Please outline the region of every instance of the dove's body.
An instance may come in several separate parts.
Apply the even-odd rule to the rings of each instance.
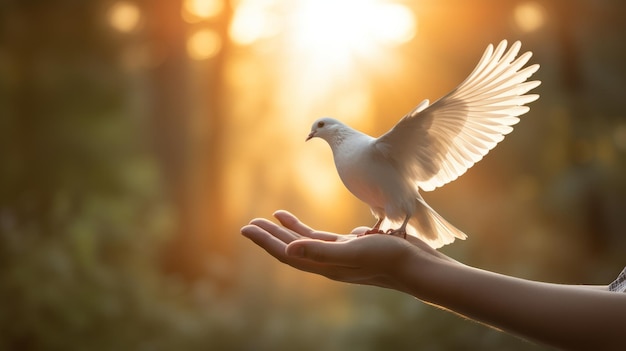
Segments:
[[[388,132],[377,139],[355,130],[332,118],[321,118],[314,123],[308,138],[319,137],[327,141],[332,150],[337,171],[345,186],[358,198],[369,205],[373,214],[379,220],[372,232],[377,232],[380,226],[399,226],[396,232],[418,236],[434,248],[450,243],[456,238],[464,239],[466,235],[443,219],[423,199],[419,193],[419,189],[429,191],[456,179],[486,154],[512,130],[511,126],[519,121],[518,116],[528,111],[528,107],[522,105],[538,99],[538,95],[523,95],[538,85],[538,81],[526,82],[527,78],[538,69],[538,64],[521,69],[532,54],[528,52],[515,59],[520,46],[517,41],[505,55],[506,41],[502,41],[494,52],[491,44],[475,69],[466,80],[450,93],[431,105],[426,99],[401,120]]]
[[[465,235],[446,221],[427,205],[419,193],[419,189],[416,184],[402,174],[401,170],[394,165],[394,160],[385,155],[376,145],[377,139],[353,129],[334,119],[326,118],[322,120],[328,125],[333,125],[336,131],[325,138],[331,147],[336,168],[341,180],[349,191],[362,201],[368,204],[374,216],[379,219],[386,219],[390,222],[396,224],[402,223],[409,217],[409,225],[415,229],[427,243],[441,240],[445,244],[452,242],[455,237],[464,239]]]
[[[411,213],[415,205],[415,200],[417,193],[414,185],[407,182],[390,162],[374,145],[376,139],[367,135],[351,129],[345,125],[341,125],[337,137],[329,141],[333,154],[335,163],[339,176],[349,191],[362,201],[368,204],[376,217],[403,220],[407,213]]]

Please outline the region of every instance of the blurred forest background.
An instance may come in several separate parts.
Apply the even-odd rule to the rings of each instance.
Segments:
[[[474,67],[488,43],[519,40],[542,66],[535,77],[544,83],[534,91],[542,94],[509,137],[459,180],[424,196],[434,208],[470,236],[442,250],[470,265],[525,278],[571,284],[609,284],[626,263],[626,2],[618,0],[501,1],[497,0],[360,0],[0,0],[0,350],[349,350],[541,350],[536,346],[423,304],[408,296],[378,288],[342,285],[283,266],[238,233],[252,217],[269,217],[275,209],[288,209],[315,228],[340,232],[374,223],[368,209],[346,191],[336,175],[328,147],[319,141],[303,143],[313,119],[332,115],[372,135],[380,135],[424,98],[435,100],[459,84]]]

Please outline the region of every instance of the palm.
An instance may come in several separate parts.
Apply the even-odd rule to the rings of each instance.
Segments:
[[[257,219],[242,229],[243,233],[277,259],[298,269],[322,275],[334,280],[362,284],[393,288],[393,283],[388,277],[392,275],[393,271],[403,267],[407,258],[417,250],[426,256],[431,256],[447,258],[417,238],[411,237],[407,240],[388,235],[372,235],[358,236],[365,228],[356,228],[352,234],[339,234],[317,231],[300,222],[296,217],[285,211],[278,211],[275,216],[283,226],[264,219]]]

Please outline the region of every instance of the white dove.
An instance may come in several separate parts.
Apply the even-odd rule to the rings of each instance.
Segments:
[[[526,81],[540,66],[535,64],[522,69],[533,54],[529,51],[516,58],[521,46],[519,41],[515,42],[506,53],[507,41],[503,40],[495,50],[490,43],[475,69],[458,87],[429,106],[429,100],[423,101],[384,135],[375,138],[351,128],[338,120],[326,117],[315,121],[306,140],[318,137],[327,141],[332,150],[337,171],[342,181],[349,191],[362,201],[368,204],[378,221],[368,233],[384,233],[380,227],[398,227],[394,230],[388,229],[387,233],[406,237],[406,233],[419,237],[435,249],[452,242],[457,238],[465,239],[466,235],[449,223],[426,203],[418,190],[431,191],[458,178],[498,144],[519,120],[519,116],[529,111],[529,107],[523,105],[538,99],[539,95],[526,93],[539,85],[540,81]]]

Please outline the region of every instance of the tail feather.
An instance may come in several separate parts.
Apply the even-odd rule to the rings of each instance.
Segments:
[[[468,236],[447,221],[433,209],[419,196],[416,200],[416,209],[409,221],[407,228],[407,233],[421,239],[430,246],[436,249],[453,242],[456,238],[464,240]],[[399,226],[399,223],[392,223],[390,225]]]

